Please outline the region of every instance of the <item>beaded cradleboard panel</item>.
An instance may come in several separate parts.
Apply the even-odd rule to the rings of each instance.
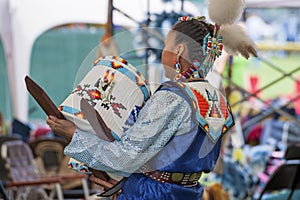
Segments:
[[[121,137],[123,132],[133,125],[141,108],[151,95],[143,75],[133,66],[126,61],[126,60],[116,56],[106,56],[95,60],[94,65],[91,69],[79,84],[59,107],[59,110],[62,112],[66,119],[73,121],[79,129],[89,132],[95,132],[84,115],[80,108],[80,102],[82,98],[86,99],[96,110],[110,129],[113,136],[117,141]],[[69,167],[82,173],[90,173],[88,167],[83,163],[81,163],[71,158],[69,162]]]

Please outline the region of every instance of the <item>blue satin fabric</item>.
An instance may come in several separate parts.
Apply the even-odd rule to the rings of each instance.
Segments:
[[[184,199],[191,200],[197,200],[202,199],[203,191],[203,187],[199,184],[194,187],[185,187],[180,185],[165,183],[161,183],[143,175],[144,174],[132,174],[126,181],[123,187],[122,192],[118,199],[130,199],[159,200],[163,199],[172,200],[180,200]],[[179,172],[192,172],[203,171],[208,172],[212,170],[218,158],[221,144],[221,138],[217,143],[213,149],[204,157],[200,159],[198,155],[201,148],[202,143],[205,137],[204,134],[199,132],[194,139],[193,143],[187,151],[178,159],[174,162],[158,171]],[[174,136],[173,140],[177,140],[178,138]],[[162,150],[160,154],[163,154],[164,150]]]
[[[159,152],[149,163],[149,166],[153,169],[160,171],[175,172],[197,172],[201,171],[206,172],[210,172],[214,167],[219,155],[221,144],[221,138],[215,143],[209,143],[208,138],[202,129],[194,122],[190,123],[193,128],[192,131],[182,135],[174,136],[164,149]],[[199,184],[193,187],[186,187],[179,185],[167,183],[162,183],[154,180],[139,173],[135,173],[128,177],[123,187],[122,192],[118,198],[122,200],[127,199],[134,200],[138,199],[149,200],[180,200],[184,199],[193,200],[197,200],[202,199],[203,191],[203,187]],[[167,88],[163,87],[160,89],[172,91],[185,98],[189,98],[184,93],[176,88]]]

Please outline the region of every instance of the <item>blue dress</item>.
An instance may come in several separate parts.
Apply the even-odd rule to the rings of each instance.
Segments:
[[[82,162],[95,169],[101,170],[128,177],[123,186],[122,191],[118,198],[119,199],[202,199],[203,191],[203,187],[198,183],[196,186],[190,187],[169,183],[164,183],[156,181],[140,172],[143,169],[155,170],[163,172],[178,172],[182,173],[209,172],[214,168],[219,155],[222,135],[226,133],[234,124],[233,118],[228,104],[224,96],[215,88],[206,81],[199,81],[186,83],[174,82],[166,82],[159,89],[146,103],[139,115],[137,122],[123,134],[120,140],[111,143],[104,141],[89,133],[85,133],[79,130],[76,131],[70,144],[65,149],[66,154]]]

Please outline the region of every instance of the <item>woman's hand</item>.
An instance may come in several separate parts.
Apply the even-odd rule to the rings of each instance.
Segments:
[[[71,140],[76,129],[76,127],[74,123],[68,120],[60,119],[57,118],[53,116],[49,116],[48,118],[47,116],[46,123],[48,124],[55,134],[65,137],[68,141],[72,141]]]

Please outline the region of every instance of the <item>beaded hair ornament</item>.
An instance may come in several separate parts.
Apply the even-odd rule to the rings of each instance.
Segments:
[[[243,28],[236,23],[240,17],[244,8],[245,3],[244,0],[208,0],[208,11],[210,19],[214,22],[214,27],[213,36],[209,33],[205,36],[203,40],[202,53],[205,57],[203,63],[198,63],[197,67],[199,72],[205,77],[212,68],[215,61],[222,53],[223,47],[230,54],[234,55],[239,53],[248,60],[249,55],[251,54],[257,57],[257,53],[255,47],[255,45],[250,38]],[[207,19],[203,16],[199,17],[184,16],[178,18],[178,20],[184,22],[193,20],[204,21]]]
[[[202,52],[205,57],[205,58],[202,64],[200,64],[199,68],[201,71],[204,77],[208,74],[208,72],[212,70],[212,67],[216,58],[218,58],[222,53],[223,46],[222,41],[222,36],[218,36],[218,32],[220,28],[218,25],[214,25],[214,29],[212,37],[209,32],[203,40],[203,44],[202,48],[203,52]],[[184,16],[177,19],[180,21],[189,21],[193,20],[204,21],[207,19],[203,16],[197,17],[195,17]]]

